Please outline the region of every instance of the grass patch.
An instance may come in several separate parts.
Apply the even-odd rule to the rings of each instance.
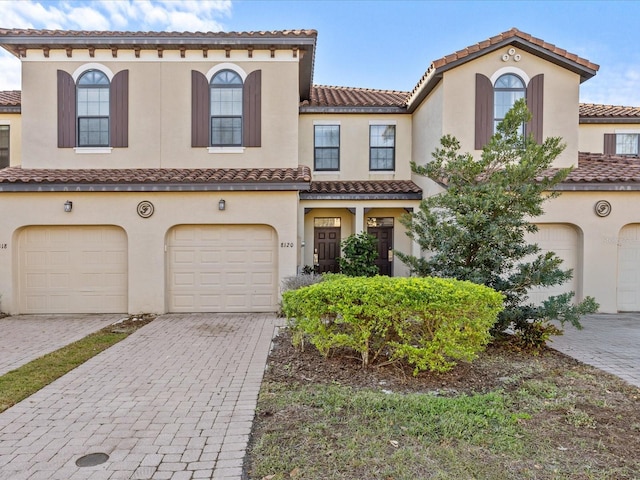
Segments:
[[[141,327],[152,321],[154,317],[144,316],[140,320],[134,321],[130,320],[106,327],[60,349],[45,355],[1,376],[0,377],[0,413],[26,398],[101,352],[119,342]]]

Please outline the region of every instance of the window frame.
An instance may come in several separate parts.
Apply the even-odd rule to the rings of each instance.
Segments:
[[[340,156],[341,134],[341,127],[339,123],[318,123],[314,125],[314,171],[323,172],[333,172],[340,171]],[[317,128],[326,128],[328,127],[337,128],[337,145],[325,146],[317,146]],[[335,167],[327,168],[318,168],[318,151],[336,151],[336,160],[337,164]]]
[[[497,93],[502,92],[522,92],[522,96],[516,99],[516,101],[522,99],[527,99],[527,84],[520,74],[519,75],[513,72],[505,72],[496,78],[493,84],[493,133],[496,133],[498,124],[504,120],[504,116],[498,118]],[[513,77],[519,80],[522,86],[517,88],[513,87],[496,87],[499,81],[505,77]],[[521,132],[523,135],[525,131],[523,123]],[[507,111],[513,107],[514,101]]]
[[[244,97],[243,93],[244,89],[244,79],[239,73],[229,68],[225,68],[216,72],[210,79],[209,86],[209,147],[219,148],[232,147],[242,147],[244,143]],[[225,90],[229,89],[239,90],[239,105],[240,115],[224,115],[218,114],[214,115],[213,109],[214,103],[214,90]],[[237,134],[239,138],[239,142],[228,143],[214,142],[214,120],[232,120],[239,121],[239,131],[237,126],[232,126],[231,134],[233,138]],[[215,79],[230,72],[240,83],[219,84],[214,86]],[[223,140],[224,135],[221,131],[219,140]],[[233,104],[237,103],[237,100],[232,100]]]
[[[102,148],[111,146],[111,80],[107,74],[99,69],[95,68],[88,68],[79,75],[76,81],[76,146],[79,148]],[[108,97],[107,103],[108,115],[80,115],[81,90],[105,90]],[[81,140],[83,130],[81,127],[82,120],[97,120],[106,120],[107,124],[106,135],[106,143],[82,143]],[[83,77],[92,72],[97,72],[105,79],[107,83],[81,84]],[[101,136],[104,132],[100,131]]]
[[[640,132],[615,132],[615,155],[624,156],[640,156]],[[619,152],[619,146],[621,145],[618,138],[623,136],[636,136],[635,143],[635,149],[636,149],[635,153],[623,153]]]
[[[372,171],[382,172],[387,171],[395,171],[396,149],[396,134],[397,132],[396,125],[392,123],[370,123],[369,128],[369,170]],[[372,143],[373,138],[372,135],[374,128],[380,128],[378,127],[389,128],[393,128],[393,133],[392,146],[373,146]],[[391,150],[391,168],[373,168],[373,152],[380,150]]]
[[[5,147],[0,146],[0,169],[8,167],[11,165],[11,156],[10,158],[11,150],[11,130],[10,125],[4,124],[0,124],[0,138],[5,135],[3,132],[6,132],[6,136],[7,146]],[[2,163],[4,158],[6,158],[6,163]]]

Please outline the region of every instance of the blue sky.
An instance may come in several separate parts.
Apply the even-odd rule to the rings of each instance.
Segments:
[[[130,0],[89,1],[0,0],[0,28],[42,28],[80,30],[245,31],[294,29],[317,29],[318,35],[314,80],[315,84],[400,90],[411,90],[428,67],[431,61],[515,27],[600,65],[598,75],[581,86],[581,102],[640,106],[640,52],[635,34],[640,13],[640,1],[452,1],[400,0],[394,1],[306,0],[292,1],[260,0],[163,1]],[[20,89],[20,62],[2,49],[0,53],[0,89]]]

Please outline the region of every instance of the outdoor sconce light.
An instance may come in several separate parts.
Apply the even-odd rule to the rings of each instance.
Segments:
[[[220,199],[218,204],[218,208],[220,211],[224,211],[226,207],[226,203],[224,199]]]
[[[73,204],[71,201],[67,200],[64,204],[64,211],[68,213],[72,211],[73,205]]]

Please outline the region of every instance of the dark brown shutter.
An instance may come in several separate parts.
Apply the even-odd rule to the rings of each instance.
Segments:
[[[526,124],[526,132],[533,134],[535,142],[538,144],[542,144],[543,140],[543,108],[544,86],[544,74],[540,74],[533,77],[528,84],[526,94],[527,106],[532,114],[531,121]]]
[[[475,149],[480,150],[488,143],[493,133],[494,116],[493,93],[493,87],[489,78],[481,74],[476,74],[476,88],[475,111]]]
[[[261,69],[250,73],[245,80],[243,92],[243,145],[246,147],[261,147]]]
[[[71,75],[65,71],[57,70],[58,120],[58,148],[72,148],[76,146],[76,92],[75,83]]]
[[[191,143],[192,147],[206,147],[210,146],[209,138],[210,98],[210,89],[205,75],[200,72],[192,70],[192,132],[191,130],[192,138]]]
[[[611,155],[615,155],[616,153],[616,134],[604,134],[604,148],[603,153],[606,154]]]
[[[110,87],[110,146],[115,148],[122,147],[128,147],[128,88],[129,70],[124,70],[119,72],[113,77]]]

